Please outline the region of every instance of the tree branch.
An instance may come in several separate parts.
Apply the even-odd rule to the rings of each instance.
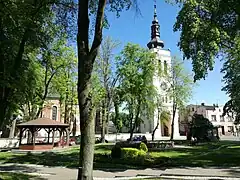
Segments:
[[[99,0],[98,7],[97,16],[96,18],[95,31],[93,43],[91,48],[90,53],[94,53],[95,54],[97,50],[101,43],[102,39],[103,20],[104,16],[104,11],[106,4],[106,0]]]
[[[79,3],[78,21],[78,31],[77,38],[79,49],[85,53],[86,51],[88,54],[89,50],[89,40],[88,42],[89,36],[89,16],[88,12],[89,0],[81,0]]]

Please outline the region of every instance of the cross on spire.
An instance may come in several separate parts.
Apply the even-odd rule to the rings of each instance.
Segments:
[[[154,0],[154,20],[157,21],[157,9],[156,0]]]

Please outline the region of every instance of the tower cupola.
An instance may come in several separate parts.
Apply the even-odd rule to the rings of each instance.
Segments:
[[[160,26],[158,22],[157,15],[156,1],[155,0],[154,9],[154,15],[151,27],[151,40],[147,45],[149,49],[156,48],[158,47],[163,48],[164,46],[164,42],[160,40]]]

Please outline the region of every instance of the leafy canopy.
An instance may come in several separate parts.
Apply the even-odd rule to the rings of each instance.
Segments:
[[[128,43],[121,52],[120,56],[116,57],[117,63],[117,72],[120,76],[119,81],[119,87],[118,87],[121,99],[124,102],[126,102],[126,109],[134,114],[135,117],[138,108],[142,110],[145,108],[150,109],[154,106],[154,100],[156,96],[157,92],[152,82],[152,79],[156,68],[153,63],[155,55],[148,50],[140,47],[139,45],[133,44]]]
[[[239,13],[240,2],[237,0],[230,1],[220,0],[185,0],[181,5],[181,9],[178,14],[176,22],[174,26],[174,31],[181,31],[179,46],[183,52],[185,58],[192,60],[193,68],[194,74],[195,72],[194,80],[198,80],[206,77],[208,70],[212,70],[214,65],[214,58],[221,52],[225,52],[226,49],[230,49],[234,43],[234,40],[238,33],[240,25],[239,17]]]

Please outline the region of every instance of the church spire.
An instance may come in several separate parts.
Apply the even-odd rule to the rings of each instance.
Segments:
[[[149,49],[159,47],[163,48],[164,46],[163,40],[162,42],[160,39],[160,26],[158,22],[157,15],[157,13],[156,0],[154,2],[154,15],[151,27],[151,40],[147,45]]]

